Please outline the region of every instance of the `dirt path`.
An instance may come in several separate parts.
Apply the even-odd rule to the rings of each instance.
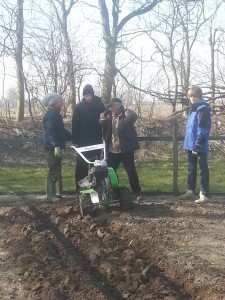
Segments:
[[[43,202],[43,196],[7,197],[0,196],[0,242],[1,246],[0,257],[0,300],[13,299],[53,299],[95,299],[164,299],[168,300],[179,299],[206,299],[210,300],[225,299],[225,263],[224,242],[225,238],[224,223],[225,203],[223,199],[217,199],[211,204],[203,206],[197,206],[192,202],[181,202],[171,196],[163,197],[148,197],[142,204],[135,204],[134,209],[128,212],[122,212],[115,206],[108,211],[99,208],[93,216],[80,217],[77,201],[70,197],[57,204],[47,204]]]

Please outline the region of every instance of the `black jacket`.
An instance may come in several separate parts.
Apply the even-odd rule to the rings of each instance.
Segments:
[[[72,120],[72,139],[73,143],[79,146],[85,146],[97,144],[102,142],[102,130],[101,126],[99,122],[100,114],[106,110],[104,105],[102,102],[100,97],[94,96],[94,97],[91,103],[87,103],[84,99],[76,105],[73,115]]]
[[[49,108],[44,117],[43,122],[44,130],[43,145],[44,149],[49,150],[54,148],[55,147],[59,147],[64,150],[66,140],[67,140],[71,139],[71,135],[70,132],[65,129],[62,117],[59,111],[52,108]]]
[[[120,146],[122,154],[123,153],[128,153],[133,152],[136,150],[140,148],[138,142],[137,133],[134,124],[137,118],[137,116],[135,112],[131,111],[131,117],[129,120],[125,115],[125,111],[123,107],[122,108],[121,115],[119,116],[118,131]],[[111,143],[112,137],[112,112],[108,111],[106,115],[106,120],[102,123],[103,129],[103,136],[107,144]]]

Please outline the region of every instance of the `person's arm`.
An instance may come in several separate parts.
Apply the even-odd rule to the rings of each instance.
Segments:
[[[46,136],[47,136],[49,140],[51,145],[54,147],[58,147],[59,145],[59,143],[57,135],[57,131],[55,122],[55,118],[51,115],[49,115],[49,114],[45,116],[45,128]]]
[[[72,141],[74,144],[78,144],[78,138],[79,126],[80,118],[79,109],[80,108],[76,107],[73,114],[72,121]]]
[[[106,111],[100,114],[100,117],[99,122],[102,127],[102,136],[105,141],[108,139],[108,133],[111,126],[110,123],[111,125],[111,113],[108,109],[108,111]]]
[[[203,147],[209,136],[209,135],[211,124],[210,109],[207,107],[203,107],[198,113],[198,124],[197,133],[197,137],[193,151],[201,151],[202,146]]]
[[[105,120],[106,114],[106,108],[102,101],[100,97],[96,96],[95,96],[97,108],[99,113],[99,124],[102,126]]]
[[[137,119],[137,114],[133,111],[129,109],[125,110],[125,115],[128,120],[133,123],[135,123]]]
[[[103,126],[106,121],[106,110],[104,113],[103,111],[100,115],[99,119],[99,123]]]
[[[106,111],[106,108],[102,101],[101,100],[100,109],[101,114],[102,113]]]
[[[71,141],[72,140],[72,136],[71,132],[66,129],[65,130],[65,137],[66,141]]]

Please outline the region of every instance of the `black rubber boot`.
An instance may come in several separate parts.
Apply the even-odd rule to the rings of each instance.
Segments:
[[[59,198],[56,197],[55,190],[55,181],[47,179],[46,184],[46,199],[49,203],[50,202],[54,203],[59,201]]]

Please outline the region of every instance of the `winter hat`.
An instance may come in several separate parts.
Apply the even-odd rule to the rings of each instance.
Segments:
[[[88,84],[84,86],[83,91],[83,95],[90,94],[94,96],[94,90],[92,86],[93,85]]]
[[[118,98],[114,98],[112,99],[111,100],[110,105],[115,104],[113,103],[118,103],[122,104],[122,100]]]
[[[50,93],[46,94],[43,100],[43,105],[46,106],[51,106],[55,104],[61,99],[62,99],[62,95],[61,95],[57,93]]]

